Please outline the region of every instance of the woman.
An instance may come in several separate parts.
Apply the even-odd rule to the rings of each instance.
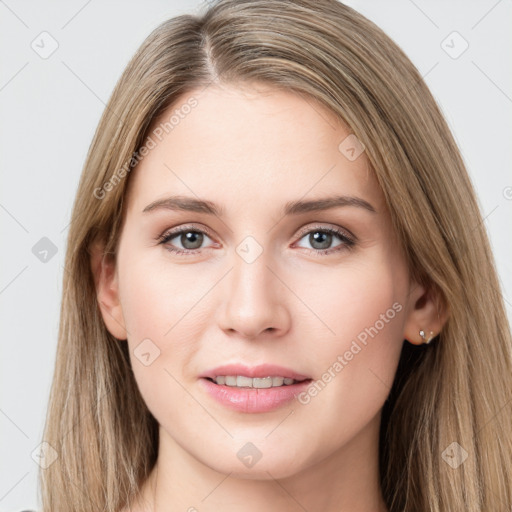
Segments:
[[[118,82],[93,139],[77,193],[69,233],[57,362],[44,437],[58,457],[41,475],[43,510],[132,510],[231,510],[492,511],[512,508],[511,338],[490,249],[475,196],[456,144],[430,92],[409,59],[380,29],[350,8],[334,1],[222,1],[214,5],[201,17],[181,16],[163,23],[146,39]]]

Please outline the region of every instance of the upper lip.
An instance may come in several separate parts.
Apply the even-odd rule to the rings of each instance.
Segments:
[[[262,378],[272,376],[278,376],[286,378],[291,378],[299,381],[309,379],[310,377],[300,374],[288,368],[272,364],[262,364],[255,366],[247,366],[243,364],[228,364],[226,365],[218,366],[203,373],[200,377],[213,379],[219,376],[244,376],[254,378]]]

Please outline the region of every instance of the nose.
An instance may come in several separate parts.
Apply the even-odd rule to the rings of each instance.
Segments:
[[[235,254],[233,268],[225,278],[222,290],[223,297],[217,312],[217,322],[221,329],[231,336],[237,334],[241,337],[252,340],[270,335],[274,337],[281,336],[289,330],[291,318],[286,300],[290,298],[290,293],[274,269],[269,266],[269,262],[264,253],[254,261],[249,263]]]

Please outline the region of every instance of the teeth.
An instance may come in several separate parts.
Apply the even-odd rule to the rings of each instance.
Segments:
[[[282,377],[272,377],[272,386],[282,386],[285,379]],[[293,379],[287,379],[290,380],[293,382]]]
[[[278,376],[272,376],[261,378],[252,378],[239,375],[237,376],[219,376],[213,379],[218,385],[226,385],[232,387],[257,388],[259,389],[275,387],[279,387],[285,385],[290,385],[298,382],[291,378],[286,378]]]
[[[237,376],[236,379],[236,386],[239,387],[253,387],[253,379],[248,377],[242,376]]]
[[[266,377],[264,378],[256,378],[252,379],[253,383],[253,387],[258,388],[268,388],[272,387],[272,377]]]

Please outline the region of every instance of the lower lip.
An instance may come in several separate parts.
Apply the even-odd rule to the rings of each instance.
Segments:
[[[290,385],[271,388],[241,388],[223,385],[219,385],[205,378],[201,378],[200,381],[208,393],[216,400],[227,407],[240,412],[251,413],[260,413],[272,411],[290,402],[311,383],[311,379]]]

